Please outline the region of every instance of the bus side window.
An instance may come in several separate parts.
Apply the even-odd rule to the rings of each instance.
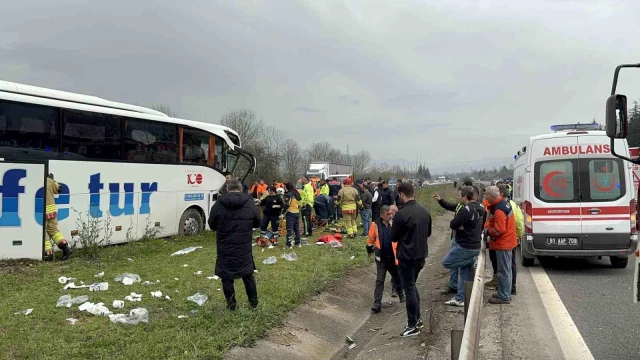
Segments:
[[[134,162],[148,162],[155,163],[174,164],[178,162],[178,135],[177,126],[173,124],[133,118],[130,118],[125,121],[125,159]]]
[[[112,160],[123,160],[121,131],[123,117],[107,114],[89,112],[85,111],[69,110],[65,109],[63,112],[63,144],[65,157],[74,158],[80,157],[89,159]]]
[[[182,162],[185,163],[208,164],[209,148],[209,140],[210,134],[206,132],[199,130],[183,128],[182,137]]]
[[[58,108],[36,105],[5,101],[0,101],[0,149],[2,149],[3,157],[9,157],[14,153],[9,149],[14,148],[33,150],[27,153],[32,157],[34,156],[40,158],[49,159],[58,157],[60,153],[59,112]]]
[[[214,168],[222,172],[225,172],[227,167],[227,145],[223,139],[217,136],[213,136],[214,138],[215,149],[214,156],[214,165],[213,163]]]

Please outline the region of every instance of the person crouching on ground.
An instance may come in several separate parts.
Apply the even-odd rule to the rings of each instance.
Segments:
[[[450,223],[450,227],[456,234],[453,240],[454,244],[442,261],[442,265],[447,269],[456,269],[459,276],[457,283],[458,288],[456,296],[445,303],[446,305],[464,307],[464,285],[466,281],[470,281],[472,268],[479,253],[481,246],[481,230],[478,225],[480,215],[475,207],[470,204],[474,199],[474,188],[467,186],[462,186],[458,193],[459,202],[462,204],[462,208],[458,211]]]
[[[432,220],[429,211],[424,207],[417,203],[414,197],[414,187],[409,183],[402,183],[397,187],[404,204],[403,208],[396,213],[391,232],[392,242],[397,243],[397,255],[399,266],[398,270],[406,300],[407,324],[400,336],[405,337],[418,335],[423,325],[420,312],[420,297],[415,283],[421,270],[423,269],[428,252],[428,239],[431,235],[432,229]]]
[[[387,271],[392,276],[392,286],[400,296],[400,303],[405,301],[400,280],[398,276],[398,260],[396,256],[397,244],[392,242],[390,236],[391,230],[391,226],[389,222],[391,213],[388,205],[381,208],[381,217],[377,219],[371,225],[368,236],[366,249],[369,256],[375,253],[375,260],[377,272],[374,295],[374,304],[371,310],[375,313],[380,313],[382,306],[382,297],[384,290],[384,284]]]
[[[487,209],[488,215],[484,231],[485,239],[489,238],[488,243],[490,249],[496,252],[498,280],[497,283],[497,294],[493,294],[488,303],[497,304],[510,304],[511,298],[511,289],[512,285],[511,278],[512,274],[511,267],[511,261],[512,251],[517,245],[515,218],[513,210],[509,202],[504,199],[500,196],[500,192],[498,186],[491,186],[486,189],[485,195],[485,199],[489,204]]]
[[[258,209],[250,195],[242,191],[242,185],[238,180],[232,179],[225,184],[227,192],[219,197],[212,208],[208,222],[210,229],[217,233],[216,241],[217,251],[215,274],[221,278],[223,292],[227,302],[227,308],[233,311],[237,309],[237,304],[235,296],[234,279],[242,278],[250,305],[254,310],[258,305],[257,287],[254,276],[255,265],[252,250],[252,244],[253,228],[260,227],[260,218]]]
[[[268,195],[261,200],[261,205],[264,206],[263,216],[260,228],[261,232],[261,237],[265,238],[267,235],[267,229],[269,224],[271,224],[271,230],[272,236],[277,238],[279,226],[278,222],[280,214],[283,212],[284,204],[282,197],[278,195],[275,186],[268,186]],[[277,241],[273,244],[277,246]]]

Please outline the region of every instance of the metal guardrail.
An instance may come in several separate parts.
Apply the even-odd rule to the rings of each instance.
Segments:
[[[465,323],[464,330],[451,330],[451,359],[456,360],[476,360],[478,355],[478,347],[480,338],[481,316],[481,311],[483,304],[484,282],[484,276],[486,257],[486,248],[484,240],[481,243],[481,249],[478,257],[476,270],[473,281],[465,281],[464,318]]]

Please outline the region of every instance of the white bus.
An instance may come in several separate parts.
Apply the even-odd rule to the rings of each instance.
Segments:
[[[78,246],[87,241],[98,241],[101,245],[116,244],[138,239],[151,233],[157,237],[198,234],[204,230],[209,213],[229,173],[243,181],[256,168],[255,156],[242,149],[238,132],[223,126],[173,118],[155,110],[105,100],[95,97],[0,81],[0,240],[0,258],[42,258],[44,239],[43,190],[47,175],[52,173],[62,188],[57,200],[59,228],[71,245]]]

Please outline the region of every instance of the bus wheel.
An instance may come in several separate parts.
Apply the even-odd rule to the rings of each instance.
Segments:
[[[610,256],[610,261],[613,268],[626,268],[626,267],[628,263],[628,257],[620,257]]]
[[[202,216],[198,210],[194,209],[187,209],[183,214],[180,220],[179,235],[196,235],[202,232],[203,226],[203,220]]]

